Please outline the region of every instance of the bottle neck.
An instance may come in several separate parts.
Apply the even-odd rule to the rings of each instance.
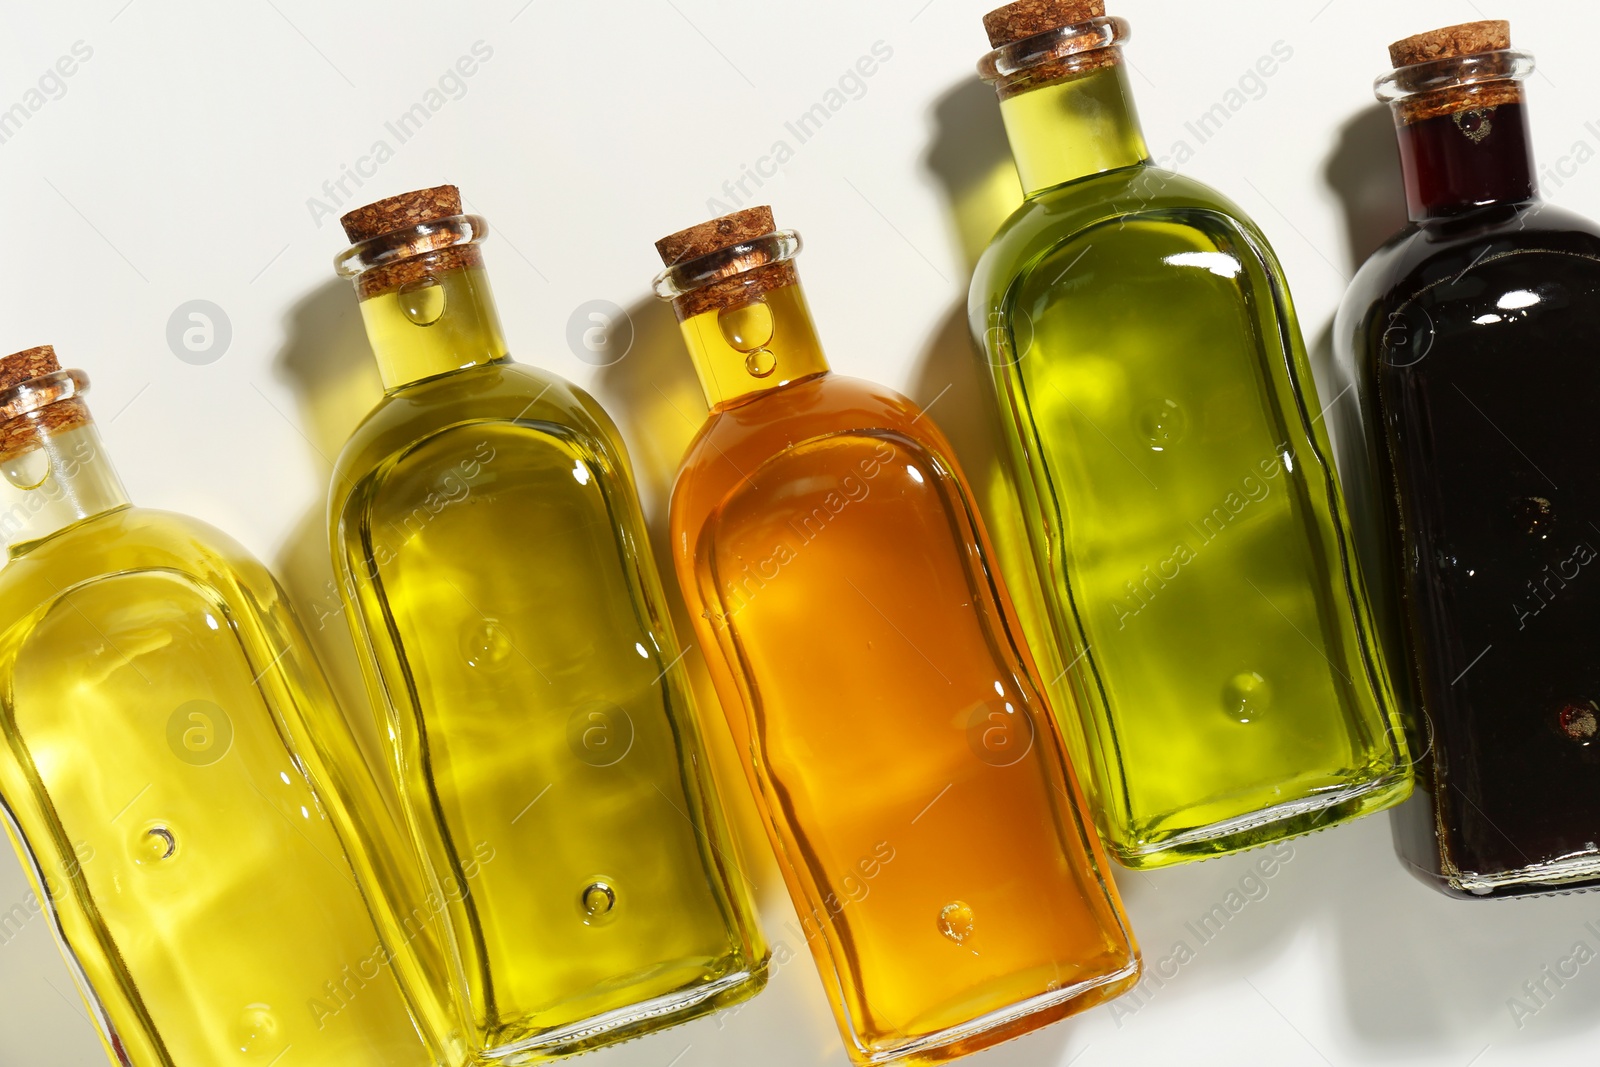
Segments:
[[[737,406],[806,378],[829,371],[804,294],[798,281],[767,290],[749,301],[726,307],[714,307],[680,318],[680,326],[710,408],[715,412]]]
[[[360,306],[369,339],[376,357],[385,389],[392,392],[410,383],[505,358],[508,352],[488,278],[482,265],[441,270],[395,289],[363,295]]]
[[[93,423],[85,421],[64,430],[39,432],[36,446],[0,461],[0,530],[12,559],[20,557],[40,542],[81,521],[129,505],[128,497]]]
[[[1043,191],[1091,175],[1134,166],[1150,158],[1123,62],[1119,60],[1036,87],[1013,91],[1001,85],[1001,112],[1026,197],[1030,198]]]
[[[1528,202],[1538,196],[1526,107],[1518,101],[1494,107],[1435,115],[1408,123],[1402,119],[1397,131],[1410,219],[1418,222],[1444,217],[1487,206]]]

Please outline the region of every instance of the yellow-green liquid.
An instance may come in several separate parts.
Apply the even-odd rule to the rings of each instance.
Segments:
[[[1229,203],[1197,184],[1140,164],[1039,191],[1008,221],[979,267],[970,310],[998,389],[1034,558],[1045,580],[1048,618],[1034,623],[1060,646],[1066,684],[1082,716],[1076,739],[1109,848],[1126,865],[1152,867],[1234,850],[1327,825],[1397,802],[1410,790],[1410,774],[1389,688],[1359,584],[1312,380],[1281,274],[1260,236]],[[1007,122],[1035,121],[1033,105]],[[1052,106],[1076,107],[1069,94]]]
[[[684,1020],[752,994],[764,983],[766,955],[705,768],[683,669],[650,559],[633,485],[612,425],[586,395],[557,379],[501,359],[394,389],[353,438],[339,465],[331,517],[342,584],[356,596],[352,622],[383,701],[415,844],[449,904],[458,997],[484,1057],[520,1062],[603,1044]],[[428,340],[391,293],[363,303],[373,338]],[[464,299],[457,276],[445,278],[445,300]]]
[[[386,1067],[440,1063],[414,1023],[386,948],[407,935],[383,938],[356,882],[385,861],[383,813],[302,636],[267,573],[229,540],[186,518],[124,507],[84,521],[32,547],[0,570],[1,789],[40,900],[53,903],[60,934],[115,1063],[120,1049],[136,1067],[285,1064]]]

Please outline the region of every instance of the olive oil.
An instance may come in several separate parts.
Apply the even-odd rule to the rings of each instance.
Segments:
[[[581,389],[509,359],[477,248],[483,222],[463,215],[451,189],[451,205],[428,220],[428,233],[461,243],[382,263],[384,241],[424,240],[412,227],[388,221],[354,253],[367,329],[384,375],[387,395],[357,430],[337,463],[329,514],[335,563],[387,736],[417,851],[448,902],[455,994],[472,1043],[484,1059],[521,1063],[606,1044],[694,1017],[754,994],[765,981],[766,952],[703,759],[686,676],[651,559],[627,457],[611,420]],[[477,862],[479,847],[493,849],[493,863]]]
[[[7,391],[6,405],[61,397],[0,427],[3,519],[10,560],[0,572],[0,784],[5,820],[114,1063],[146,1067],[262,1064],[290,1054],[295,1064],[382,1066],[439,1064],[446,1014],[428,998],[427,908],[403,916],[370,909],[359,886],[380,870],[394,868],[404,847],[277,584],[242,548],[201,522],[130,506],[80,399],[81,373],[40,369],[25,392]],[[410,940],[420,948],[394,963],[393,949]],[[12,356],[0,363],[0,379],[13,386]],[[422,993],[413,1011],[405,992]]]
[[[1150,165],[1116,45],[1127,29],[1098,5],[1060,4],[1102,14],[1078,25],[1032,25],[1008,40],[1008,21],[1036,17],[1041,5],[1015,5],[989,17],[999,34],[985,70],[1001,86],[1002,110],[1028,196],[982,257],[973,283],[970,316],[997,392],[1036,564],[1046,585],[1044,632],[1060,646],[1065,686],[1082,719],[1072,730],[1110,851],[1126,865],[1153,867],[1245,848],[1387,807],[1408,795],[1412,778],[1391,690],[1357,571],[1320,409],[1285,282],[1264,238],[1234,205],[1197,183]]]

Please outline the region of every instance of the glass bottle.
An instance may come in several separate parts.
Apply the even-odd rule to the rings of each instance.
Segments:
[[[1600,390],[1600,369],[1587,354],[1600,321],[1600,226],[1538,199],[1522,83],[1534,69],[1531,56],[1511,49],[1508,23],[1482,21],[1418,36],[1391,46],[1395,70],[1377,83],[1396,118],[1410,225],[1369,259],[1356,276],[1336,319],[1335,352],[1357,381],[1366,438],[1343,456],[1385,521],[1376,557],[1397,580],[1404,633],[1402,655],[1416,674],[1429,743],[1424,805],[1401,849],[1414,866],[1451,893],[1494,897],[1600,885],[1600,797],[1593,789],[1600,753],[1600,660],[1593,647],[1600,628],[1600,483],[1591,458],[1600,443],[1589,409]]]
[[[280,589],[265,569],[225,535],[187,517],[131,506],[88,412],[83,371],[61,369],[48,345],[0,359],[0,529],[9,550],[0,585],[0,813],[113,1063],[135,1067],[263,1064],[292,1051],[292,1062],[331,1067],[439,1064],[440,1004],[404,995],[429,990],[426,974],[391,949],[425,937],[426,916],[370,910],[357,886],[397,861],[405,849]]]
[[[509,357],[482,260],[483,219],[462,213],[459,192],[447,186],[398,196],[350,213],[343,221],[354,246],[339,258],[339,272],[354,279],[386,394],[349,440],[335,467],[329,513],[336,574],[386,737],[416,851],[447,900],[456,1001],[483,1058],[524,1063],[612,1043],[717,1010],[755,994],[766,982],[768,955],[705,762],[684,668],[652,559],[626,453],[613,423],[585,391]],[[475,862],[482,847],[494,849],[493,863]]]
[[[1068,666],[1063,682],[1079,715],[1067,730],[1110,852],[1128,867],[1152,868],[1239,850],[1354,818],[1403,800],[1413,783],[1404,737],[1358,572],[1312,377],[1282,271],[1261,233],[1236,206],[1197,182],[1153,166],[1137,119],[1120,48],[1130,31],[1097,0],[1027,0],[986,16],[993,50],[980,67],[995,87],[1027,197],[980,260],[971,289],[970,323],[990,366],[1034,559],[1044,581],[1048,629]]]
[[[712,412],[681,465],[671,504],[671,536],[681,586],[759,806],[853,1063],[936,1063],[980,1049],[1114,997],[1138,980],[1137,951],[967,484],[943,436],[916,406],[887,388],[830,374],[793,266],[799,236],[774,230],[771,210],[756,207],[673,235],[656,245],[669,268],[657,279],[657,293],[671,299]]]

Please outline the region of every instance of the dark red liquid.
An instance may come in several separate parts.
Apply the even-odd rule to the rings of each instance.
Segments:
[[[1435,117],[1403,127],[1400,132],[1400,148],[1410,215],[1419,221],[1490,204],[1518,202],[1534,196],[1535,186],[1525,106],[1520,103]]]
[[[1415,226],[1375,254],[1347,295],[1337,342],[1356,364],[1368,453],[1344,457],[1376,473],[1370,504],[1385,513],[1386,558],[1370,569],[1389,572],[1403,602],[1405,655],[1391,654],[1396,675],[1411,670],[1426,722],[1418,769],[1433,809],[1401,847],[1417,868],[1458,876],[1457,890],[1483,876],[1504,878],[1494,895],[1548,891],[1541,869],[1557,861],[1600,854],[1600,510],[1600,421],[1593,416],[1600,389],[1600,227],[1535,200],[1524,109],[1510,104],[1487,114],[1488,131],[1450,115],[1401,128],[1402,155]]]
[[[1600,425],[1591,414],[1600,392],[1600,363],[1591,357],[1600,322],[1600,259],[1562,253],[1541,242],[1494,241],[1467,251],[1455,277],[1396,298],[1394,321],[1432,343],[1426,351],[1412,341],[1383,350],[1372,368],[1379,409],[1386,415],[1393,487],[1399,498],[1410,631],[1433,735],[1440,833],[1458,869],[1483,873],[1518,871],[1592,849],[1600,837],[1600,467]]]

